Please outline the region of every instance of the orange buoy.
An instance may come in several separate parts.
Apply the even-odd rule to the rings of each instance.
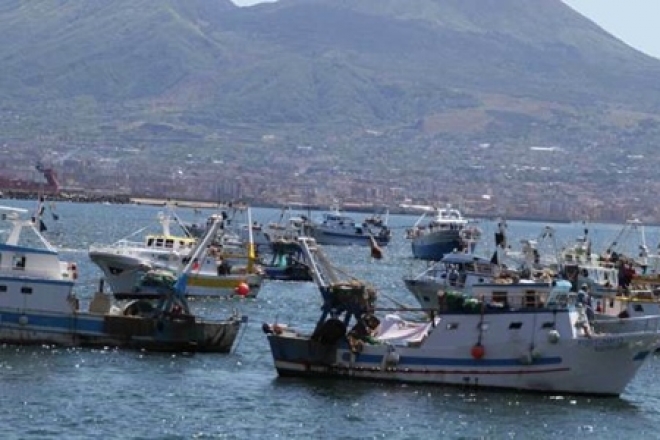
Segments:
[[[482,359],[485,354],[485,349],[481,344],[477,344],[473,346],[471,350],[471,354],[474,359]]]
[[[236,294],[243,297],[247,296],[249,294],[250,288],[248,284],[244,282],[240,282],[234,289]]]

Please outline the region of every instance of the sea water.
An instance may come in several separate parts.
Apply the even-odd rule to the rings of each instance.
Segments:
[[[188,439],[198,438],[407,439],[472,439],[585,438],[604,439],[628,437],[660,439],[660,358],[652,357],[620,398],[609,398],[488,391],[451,387],[404,385],[349,381],[277,378],[265,336],[261,330],[262,322],[276,322],[311,329],[319,313],[320,297],[313,283],[265,282],[256,300],[192,301],[194,311],[208,318],[224,318],[237,309],[251,319],[232,355],[206,354],[184,355],[157,354],[109,348],[104,350],[0,346],[0,423],[3,439],[89,438]],[[101,273],[86,255],[91,243],[111,243],[123,238],[138,240],[143,236],[130,234],[150,224],[152,232],[158,230],[157,214],[162,208],[148,206],[59,203],[53,207],[60,220],[49,217],[50,207],[45,211],[46,236],[61,249],[64,257],[78,263],[80,274],[76,291],[84,307],[96,290]],[[349,272],[374,284],[383,293],[378,302],[385,307],[399,303],[416,305],[402,283],[401,276],[417,274],[426,264],[412,259],[409,244],[404,238],[405,228],[413,225],[416,216],[390,216],[394,235],[382,261],[372,261],[366,248],[325,248],[332,262]],[[519,238],[539,238],[545,223],[509,222],[510,243],[515,247]],[[616,225],[588,225],[596,249],[614,238],[620,228]],[[584,233],[584,224],[555,224],[556,236],[560,246]],[[488,254],[496,224],[485,221],[480,224],[484,234],[483,252]],[[253,218],[264,223],[278,219],[279,210],[254,209]],[[201,221],[212,211],[178,210],[184,220]],[[647,228],[647,242],[652,249],[658,244],[658,229]],[[34,209],[34,202],[2,200],[0,204]]]

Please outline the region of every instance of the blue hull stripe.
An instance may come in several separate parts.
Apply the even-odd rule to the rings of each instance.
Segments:
[[[13,282],[17,281],[23,283],[35,284],[46,285],[57,285],[59,286],[64,285],[68,286],[73,287],[75,281],[67,280],[48,280],[38,279],[27,277],[0,276],[0,282]]]
[[[0,251],[5,251],[18,253],[29,254],[37,254],[54,255],[58,255],[58,251],[53,251],[46,249],[42,249],[36,248],[11,245],[4,243],[0,243]]]
[[[428,366],[447,367],[451,366],[468,367],[512,367],[516,366],[520,367],[522,363],[520,359],[515,358],[511,359],[480,359],[480,360],[468,358],[432,358],[405,356],[401,356],[398,364],[399,367],[406,366]],[[383,355],[370,355],[358,354],[355,359],[356,362],[381,365],[383,361]],[[558,365],[562,363],[562,357],[547,357],[535,359],[530,365]],[[342,356],[343,361],[350,361],[350,355],[347,353]]]
[[[6,325],[19,326],[27,330],[39,330],[44,329],[59,330],[63,333],[89,333],[103,335],[104,318],[100,314],[98,318],[74,316],[50,316],[27,313],[0,312],[0,329]],[[19,318],[23,316],[27,317],[29,323],[25,325],[19,324]]]

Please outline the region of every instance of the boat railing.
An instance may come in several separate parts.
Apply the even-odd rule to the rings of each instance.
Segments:
[[[191,247],[179,247],[181,246],[166,247],[148,246],[146,243],[138,241],[120,240],[112,244],[91,244],[90,251],[120,250],[134,249],[137,250],[159,250],[172,252],[173,251],[185,250],[190,251]]]
[[[143,242],[124,240],[120,240],[116,242],[111,244],[102,244],[94,243],[90,246],[90,250],[99,250],[119,248],[146,248],[146,246]]]
[[[566,310],[571,302],[570,294],[551,292],[547,287],[543,288],[539,285],[535,286],[531,285],[522,291],[509,291],[504,284],[502,289],[494,289],[482,290],[473,286],[471,292],[467,293],[459,291],[446,291],[438,297],[440,312],[464,312],[468,313],[492,311],[539,310]]]
[[[648,333],[657,333],[660,328],[660,315],[652,315],[650,316],[633,317],[623,318],[617,318],[613,317],[608,319],[602,319],[602,318],[595,320],[591,323],[595,333],[618,334],[639,332]]]

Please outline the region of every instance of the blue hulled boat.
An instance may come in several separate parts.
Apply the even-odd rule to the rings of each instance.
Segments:
[[[392,235],[391,231],[387,225],[387,221],[377,216],[373,216],[365,219],[361,222],[356,221],[356,219],[341,212],[336,207],[331,212],[323,214],[321,221],[317,222],[307,221],[304,226],[303,235],[314,238],[318,244],[346,246],[352,245],[365,246],[371,246],[374,240],[378,246],[386,246],[390,242]]]
[[[447,254],[456,251],[466,251],[473,252],[480,235],[480,230],[470,224],[469,220],[463,217],[459,210],[449,207],[443,208],[433,208],[425,207],[424,212],[412,228],[407,231],[406,237],[411,240],[412,252],[414,257],[422,260],[439,261]],[[429,222],[424,223],[430,211],[433,215]]]

